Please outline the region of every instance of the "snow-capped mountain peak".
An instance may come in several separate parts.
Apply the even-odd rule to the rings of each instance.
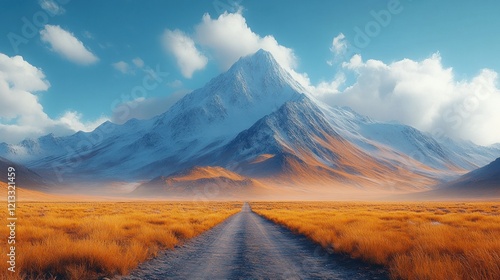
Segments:
[[[242,168],[241,174],[250,174],[249,170],[274,177],[285,170],[291,174],[300,170],[297,180],[302,175],[317,179],[329,185],[333,180],[356,181],[361,177],[364,182],[388,182],[396,176],[410,180],[423,177],[433,180],[440,171],[450,169],[452,175],[500,156],[500,147],[482,147],[467,143],[446,143],[404,125],[377,122],[346,108],[328,106],[311,98],[305,89],[266,50],[259,50],[254,54],[240,58],[229,70],[212,79],[205,86],[186,95],[164,113],[149,120],[131,120],[121,125],[106,122],[91,132],[79,132],[67,137],[56,137],[49,135],[33,140],[26,140],[16,145],[0,144],[0,156],[23,163],[37,172],[51,177],[77,181],[92,180],[146,180],[161,176],[166,176],[198,165],[211,166],[217,165],[232,171],[236,168]]]
[[[165,136],[177,141],[184,140],[205,138],[202,136],[225,138],[234,136],[239,132],[249,127],[259,119],[276,110],[286,102],[294,99],[303,94],[299,89],[296,83],[286,70],[279,65],[269,52],[260,50],[255,54],[241,58],[226,72],[213,79],[204,87],[194,91],[183,98],[157,119],[156,124],[159,130],[167,132]]]

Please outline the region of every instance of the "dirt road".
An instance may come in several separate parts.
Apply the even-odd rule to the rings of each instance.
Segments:
[[[188,242],[172,251],[165,251],[156,258],[142,264],[128,276],[115,278],[124,280],[151,279],[387,279],[387,275],[382,269],[361,263],[343,256],[329,254],[305,238],[294,234],[288,230],[269,221],[252,212],[249,205],[245,204],[241,211],[211,230]]]

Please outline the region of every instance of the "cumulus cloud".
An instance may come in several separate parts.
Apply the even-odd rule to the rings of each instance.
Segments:
[[[162,43],[165,51],[174,55],[176,59],[178,67],[179,67],[183,76],[187,78],[191,78],[194,72],[202,69],[206,66],[208,59],[197,49],[193,39],[180,30],[173,30],[166,29],[162,36]]]
[[[202,22],[195,27],[195,39],[202,45],[208,48],[213,52],[215,57],[224,69],[228,69],[233,63],[237,61],[240,57],[254,53],[260,49],[266,50],[272,53],[278,63],[287,69],[292,69],[296,67],[297,61],[292,49],[280,45],[272,35],[262,37],[252,31],[240,11],[233,13],[223,13],[217,19],[212,19],[209,14],[205,14],[202,18]]]
[[[96,56],[85,47],[82,42],[78,39],[70,32],[65,30],[57,25],[46,25],[40,32],[42,42],[48,43],[53,51],[59,54],[69,60],[75,63],[83,65],[87,65],[95,63],[100,59]]]
[[[28,137],[32,138],[41,136],[52,132],[57,135],[66,135],[79,130],[89,131],[97,125],[96,123],[82,123],[80,119],[82,116],[75,112],[66,113],[59,119],[52,119],[45,113],[35,93],[48,90],[50,85],[41,69],[37,68],[26,61],[20,56],[10,57],[0,52],[0,141],[11,143],[17,142]]]
[[[53,0],[38,0],[40,7],[52,15],[60,15],[65,13],[66,12],[64,8],[62,7],[57,3]]]
[[[113,114],[111,117],[111,121],[115,123],[122,124],[129,120],[134,118],[139,119],[148,119],[163,113],[166,111],[174,104],[188,93],[191,92],[186,90],[180,90],[170,95],[165,97],[138,98],[134,100],[122,103],[116,106],[113,110]]]
[[[76,111],[66,111],[57,121],[64,125],[68,126],[73,131],[83,131],[87,132],[92,131],[100,125],[108,120],[108,118],[104,116],[92,121],[84,121],[82,114]]]
[[[299,62],[292,49],[284,46],[278,43],[274,36],[271,35],[261,36],[250,29],[242,13],[242,9],[232,13],[225,12],[217,18],[212,19],[209,14],[204,14],[201,22],[195,28],[195,34],[193,35],[197,43],[209,50],[214,58],[225,71],[241,57],[254,53],[260,49],[263,49],[270,52],[279,64],[286,70],[303,86],[308,89],[312,90],[309,79],[306,73],[300,73],[295,70]]]
[[[396,121],[413,126],[421,130],[454,138],[466,139],[484,145],[500,142],[500,109],[500,91],[497,86],[498,74],[494,71],[485,69],[471,79],[465,80],[459,80],[454,76],[452,68],[447,68],[442,65],[440,53],[436,53],[430,57],[421,61],[416,61],[405,59],[388,64],[381,61],[371,59],[364,62],[360,55],[356,55],[342,65],[345,71],[354,73],[357,77],[355,83],[349,86],[343,91],[338,90],[339,83],[326,85],[323,91],[316,91],[318,98],[332,105],[348,106],[361,113],[383,121]]]
[[[315,96],[324,97],[328,95],[333,94],[340,93],[339,88],[341,86],[346,82],[346,77],[344,73],[340,72],[339,71],[332,81],[328,82],[325,81],[321,82],[314,86],[309,86],[313,89],[312,92]]]

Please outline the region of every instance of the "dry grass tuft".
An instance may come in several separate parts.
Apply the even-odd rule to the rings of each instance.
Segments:
[[[218,224],[241,209],[242,203],[216,202],[205,203],[185,202],[156,202],[44,203],[19,203],[17,211],[18,215],[16,243],[17,259],[15,276],[7,271],[7,262],[0,262],[0,279],[95,279],[116,274],[125,274],[142,262],[158,253],[161,249],[170,249],[184,240],[194,237]],[[7,244],[0,243],[0,254],[4,257],[7,253]],[[8,227],[0,227],[0,236],[8,236]],[[6,204],[0,206],[6,210]]]
[[[349,254],[353,257],[372,263],[385,265],[390,270],[391,279],[500,279],[500,210],[495,203],[359,203],[322,202],[258,202],[250,204],[255,212],[300,234],[305,235],[326,248]]]

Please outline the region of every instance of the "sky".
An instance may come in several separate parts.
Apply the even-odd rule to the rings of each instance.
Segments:
[[[348,106],[360,113],[378,120],[404,123],[440,137],[469,140],[484,146],[500,142],[500,91],[498,85],[500,34],[500,2],[491,0],[475,1],[388,0],[384,1],[272,1],[256,0],[117,1],[37,0],[30,1],[2,0],[0,6],[0,141],[11,143],[52,133],[58,136],[73,134],[77,130],[90,131],[106,120],[121,124],[132,118],[146,119],[163,112],[183,96],[229,68],[239,57],[250,54],[261,48],[270,51],[281,65],[286,69],[317,99],[334,106]]]

